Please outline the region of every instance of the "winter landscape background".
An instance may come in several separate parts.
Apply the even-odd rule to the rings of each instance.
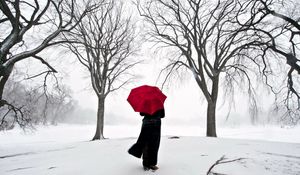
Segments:
[[[0,175],[38,175],[42,174],[57,175],[97,175],[101,174],[114,175],[141,175],[145,174],[164,175],[300,175],[300,170],[299,81],[299,41],[300,28],[299,23],[300,9],[298,0],[254,0],[194,1],[167,1],[171,6],[159,0],[154,0],[127,2],[123,4],[113,0],[91,1],[19,1],[3,0],[0,4],[0,150]],[[143,170],[140,159],[136,159],[127,153],[128,148],[135,143],[141,129],[142,117],[132,109],[126,99],[131,89],[144,84],[158,86],[167,97],[164,105],[166,116],[162,120],[162,129],[158,163],[159,169],[155,172]],[[118,69],[105,75],[103,80],[117,80],[114,87],[123,86],[105,96],[107,84],[101,84],[103,65],[113,66],[109,70]],[[216,102],[216,113],[209,116],[215,118],[216,130],[216,138],[214,132],[208,133],[207,117],[209,103]],[[196,21],[206,23],[212,30],[205,31],[191,27],[190,17],[194,17]],[[83,43],[82,35],[97,39],[93,32],[103,35],[102,40]],[[191,47],[190,42],[196,39],[191,36],[206,33],[206,40],[197,42]],[[47,8],[46,2],[50,4],[42,18],[32,15],[34,8],[42,14],[41,8]],[[104,124],[104,131],[95,138],[96,124]],[[57,34],[46,46],[37,52],[33,51],[48,42],[45,37]],[[119,78],[112,77],[123,71],[122,66],[132,68]],[[218,100],[213,99],[213,85],[217,83]],[[105,97],[105,108],[98,107],[98,102]],[[241,37],[226,46],[226,43],[236,36]],[[176,38],[177,45],[170,44],[170,38]],[[94,49],[103,55],[88,54]],[[124,46],[114,54],[110,47],[118,48]],[[195,7],[199,8],[202,13],[193,14]],[[22,16],[18,18],[18,8],[20,4]],[[91,64],[85,64],[90,56],[93,60]],[[113,35],[122,33],[123,29],[126,37]],[[83,27],[93,27],[87,33]],[[29,27],[23,36],[20,31]],[[155,17],[155,22],[151,23],[150,17]],[[35,24],[30,23],[30,19],[36,19]],[[187,15],[185,19],[175,15]],[[94,78],[88,70],[94,70]],[[98,117],[104,119],[104,123],[99,122]],[[287,19],[277,14],[286,14]],[[173,14],[177,8],[182,11]],[[193,28],[200,31],[190,32]],[[175,69],[170,72],[170,65]],[[227,63],[222,65],[220,59]],[[106,53],[112,56],[107,59]],[[105,32],[97,30],[105,28]],[[210,94],[204,97],[204,92]],[[121,29],[113,31],[109,29]]]

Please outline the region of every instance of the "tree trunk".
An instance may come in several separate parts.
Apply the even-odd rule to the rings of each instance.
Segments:
[[[104,127],[104,113],[105,101],[105,97],[98,97],[98,103],[97,120],[97,125],[95,134],[92,140],[97,140],[104,139],[103,129]]]
[[[219,80],[219,76],[216,76],[213,80],[212,87],[211,100],[208,100],[207,115],[207,129],[206,136],[211,137],[217,137],[216,130],[216,110],[218,95]]]
[[[216,130],[216,121],[215,117],[216,111],[216,102],[210,102],[208,103],[207,114],[207,129],[206,136],[211,137],[217,137]]]
[[[2,67],[1,69],[0,82],[0,108],[7,103],[4,101],[3,100],[3,94],[5,86],[6,83],[9,78],[9,77],[11,74],[13,67],[14,66],[11,66],[7,68]]]

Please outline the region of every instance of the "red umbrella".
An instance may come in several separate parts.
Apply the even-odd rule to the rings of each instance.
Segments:
[[[127,99],[127,100],[134,110],[135,111],[137,112],[141,112],[152,115],[153,114],[158,110],[162,109],[165,107],[163,105],[165,100],[167,97],[167,96],[163,94],[159,88],[154,86],[142,85],[144,86],[135,87],[137,88],[132,89]]]

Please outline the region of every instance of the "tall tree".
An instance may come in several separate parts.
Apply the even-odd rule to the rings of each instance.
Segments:
[[[138,63],[129,58],[136,52],[135,43],[134,26],[131,21],[131,17],[126,17],[122,4],[114,0],[107,0],[93,13],[88,14],[85,19],[82,20],[72,33],[65,38],[68,40],[77,40],[77,42],[72,44],[68,44],[68,48],[74,53],[82,65],[89,71],[92,87],[98,99],[97,126],[95,134],[92,140],[103,139],[105,101],[106,97],[111,93],[119,89],[129,82],[132,77],[129,73],[129,70]]]
[[[247,23],[257,23],[259,19],[244,18],[243,24],[237,20],[241,20],[237,15],[247,16],[249,3],[236,0],[218,0],[214,1],[198,0],[149,0],[144,3],[138,1],[137,4],[140,14],[146,20],[147,24],[150,28],[149,34],[152,40],[161,45],[177,49],[179,53],[177,58],[173,58],[169,67],[171,71],[184,67],[190,70],[193,74],[195,79],[207,102],[207,136],[216,137],[216,110],[219,93],[220,80],[222,75],[235,74],[243,78],[248,84],[248,92],[254,95],[254,91],[248,71],[249,69],[246,64],[246,60],[254,61],[248,55],[247,50],[253,46],[260,45],[261,38],[254,32],[249,31],[250,27]],[[233,78],[228,80],[234,81]]]
[[[87,13],[92,10],[92,6],[86,7],[77,12],[75,0],[48,0],[44,1],[32,0],[28,1],[12,0],[0,0],[0,31],[1,29],[0,38],[0,107],[7,106],[10,108],[14,109],[15,117],[18,117],[21,111],[5,99],[3,99],[3,92],[7,81],[12,72],[16,63],[20,63],[22,60],[32,58],[38,60],[49,69],[48,70],[39,74],[38,76],[57,72],[46,59],[42,58],[41,52],[46,48],[64,42],[57,40],[57,37],[62,34],[69,32],[73,29],[84,16]],[[75,23],[75,14],[80,14],[80,16]]]

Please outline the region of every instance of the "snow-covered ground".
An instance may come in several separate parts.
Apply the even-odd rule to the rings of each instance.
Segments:
[[[105,128],[105,136],[111,139],[99,141],[90,142],[94,132],[95,127],[87,125],[61,125],[54,127],[55,126],[37,128],[37,132],[30,132],[24,133],[19,130],[8,131],[0,133],[0,175],[101,175],[142,175],[146,174],[169,175],[206,175],[209,169],[218,161],[220,162],[212,168],[211,172],[230,175],[300,175],[300,127],[290,128],[281,128],[276,126],[270,127],[252,127],[224,128],[218,129],[218,134],[219,138],[205,138],[205,129],[196,127],[173,127],[163,126],[161,145],[159,153],[159,170],[155,172],[144,172],[141,165],[142,161],[127,154],[127,149],[135,142],[140,130],[139,126],[134,127],[130,126],[109,126]],[[178,139],[169,139],[169,137],[175,135],[181,137]]]

